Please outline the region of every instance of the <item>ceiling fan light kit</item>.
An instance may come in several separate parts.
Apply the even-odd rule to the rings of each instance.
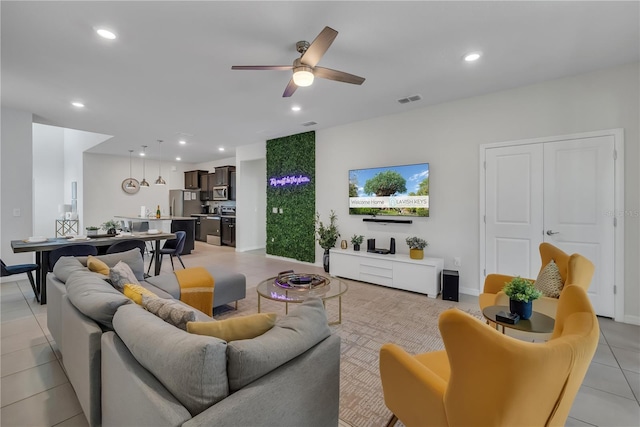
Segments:
[[[271,66],[232,66],[232,70],[292,70],[293,74],[283,94],[283,97],[290,97],[298,87],[310,86],[313,82],[315,77],[353,84],[360,85],[365,81],[365,78],[332,69],[316,66],[331,45],[339,32],[327,26],[319,34],[311,44],[305,41],[300,41],[296,43],[296,50],[301,54],[300,58],[295,59],[292,66],[285,66],[281,65]]]

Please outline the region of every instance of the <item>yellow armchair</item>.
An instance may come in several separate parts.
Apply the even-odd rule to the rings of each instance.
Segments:
[[[541,259],[541,272],[552,259],[556,263],[563,283],[577,285],[587,291],[592,279],[595,267],[591,261],[579,254],[568,255],[558,248],[546,242],[540,244],[539,248]],[[494,305],[509,306],[509,298],[501,291],[507,281],[508,283],[514,276],[498,274],[489,274],[485,279],[483,292],[479,296],[479,304],[481,309]],[[533,301],[533,310],[555,318],[558,303],[558,299],[543,296],[538,299]]]
[[[532,343],[520,341],[500,333],[477,319],[455,308],[442,313],[439,319],[439,326],[446,350],[411,356],[396,344],[385,344],[380,351],[380,371],[385,404],[394,415],[387,426],[392,426],[399,418],[406,427],[445,426],[563,426],[597,347],[599,336],[598,322],[585,290],[575,285],[567,285],[560,298],[556,322],[552,338],[546,343]]]

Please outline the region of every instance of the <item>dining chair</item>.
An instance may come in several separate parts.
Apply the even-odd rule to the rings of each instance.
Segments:
[[[183,268],[186,268],[182,260],[180,255],[184,248],[184,244],[186,239],[186,231],[175,231],[176,238],[174,239],[167,240],[163,246],[159,251],[160,255],[160,266],[162,261],[162,258],[165,254],[170,256],[172,266],[172,270],[176,271],[173,262],[173,257],[176,256],[182,265]],[[153,250],[151,260],[149,264],[147,275],[149,274],[152,265],[154,261],[155,255],[155,250]]]
[[[136,248],[140,250],[142,256],[144,259],[144,254],[147,248],[145,241],[136,239],[127,239],[113,244],[108,247],[105,254],[124,252]]]
[[[85,256],[92,255],[94,256],[98,254],[98,250],[95,246],[88,244],[70,244],[53,250],[49,252],[48,267],[48,271],[51,272],[53,271],[53,267],[60,257],[67,256]]]
[[[22,264],[7,266],[0,258],[1,268],[1,276],[4,277],[24,273],[26,273],[34,293],[37,301],[40,302],[40,291],[37,287],[32,272],[38,270],[39,266],[36,264]]]

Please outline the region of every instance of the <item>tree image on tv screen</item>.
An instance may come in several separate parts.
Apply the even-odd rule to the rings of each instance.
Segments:
[[[393,195],[399,193],[403,193],[407,191],[406,186],[406,180],[397,172],[390,170],[376,174],[373,178],[366,181],[364,188],[364,192],[367,194],[374,194],[380,197]]]

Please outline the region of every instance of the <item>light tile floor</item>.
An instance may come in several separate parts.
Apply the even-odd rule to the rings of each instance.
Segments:
[[[46,307],[37,303],[26,278],[18,281],[4,282],[0,285],[0,337],[1,397],[0,422],[1,426],[87,426],[87,422],[62,366],[57,348],[46,326]],[[567,426],[640,426],[640,327],[614,322],[610,319],[600,318],[601,336],[597,351],[571,411]],[[260,251],[237,253],[233,248],[212,246],[197,241],[195,252],[182,258],[187,266],[220,264],[246,274],[248,288],[253,288],[263,279],[289,269],[302,270],[301,264],[265,256]],[[321,268],[306,264],[303,271],[321,273]],[[162,272],[171,272],[171,263],[167,260],[162,266]],[[473,302],[474,297],[462,296],[463,302]]]

